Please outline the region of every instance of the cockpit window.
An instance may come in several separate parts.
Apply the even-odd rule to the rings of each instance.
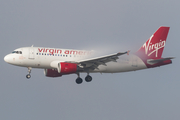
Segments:
[[[14,51],[11,53],[22,54],[22,51]]]

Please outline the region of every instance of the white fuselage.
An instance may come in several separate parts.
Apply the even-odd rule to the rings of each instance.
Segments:
[[[12,64],[17,66],[26,67],[28,68],[28,73],[26,76],[27,80],[31,77],[30,73],[32,68],[37,68],[44,69],[45,76],[50,77],[60,77],[63,75],[73,74],[77,74],[76,84],[81,84],[83,80],[80,76],[80,73],[83,72],[87,73],[87,76],[85,77],[85,81],[88,82],[92,81],[92,77],[88,73],[100,72],[98,73],[114,73],[123,72],[134,71],[142,69],[151,68],[169,64],[173,62],[170,60],[174,57],[170,57],[162,58],[163,50],[165,46],[167,36],[169,31],[169,27],[162,26],[142,45],[138,51],[133,54],[129,55],[129,51],[124,52],[120,52],[108,55],[102,56],[97,56],[97,51],[74,50],[70,49],[51,48],[39,47],[25,47],[14,50],[12,53],[5,56],[4,59],[7,63]]]
[[[22,47],[24,48],[19,48],[13,51],[21,51],[21,53],[13,53],[6,55],[4,59],[7,63],[12,64],[17,66],[26,67],[38,68],[45,69],[53,69],[56,67],[53,67],[51,63],[54,61],[62,62],[66,62],[71,61],[77,62],[91,57],[93,53],[92,52],[92,51],[77,50],[63,49],[50,48],[34,47]],[[89,72],[111,73],[132,71],[141,69],[145,69],[147,68],[143,61],[137,56],[132,54],[133,55],[123,55],[118,58],[120,59],[117,59],[117,62],[109,62],[105,64],[107,65],[99,65],[98,68],[90,71]]]

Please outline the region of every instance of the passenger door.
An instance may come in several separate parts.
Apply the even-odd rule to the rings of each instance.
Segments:
[[[34,59],[35,53],[34,52],[34,48],[32,47],[30,48],[29,49],[29,59]]]

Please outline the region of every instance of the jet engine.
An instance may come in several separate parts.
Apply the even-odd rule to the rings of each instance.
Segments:
[[[73,63],[68,63],[62,62],[57,64],[57,69],[44,69],[44,72],[45,76],[50,77],[61,77],[63,75],[69,74],[76,73],[77,69],[77,64]]]

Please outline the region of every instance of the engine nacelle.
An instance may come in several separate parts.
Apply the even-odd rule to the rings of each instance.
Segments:
[[[63,75],[61,73],[57,73],[59,72],[55,69],[44,69],[44,72],[45,76],[50,77],[61,77]]]
[[[61,62],[63,63],[58,63],[57,68],[58,69],[45,69],[44,72],[45,76],[50,77],[59,77],[63,75],[69,74],[76,73],[77,69],[77,64],[73,63],[69,63]]]

